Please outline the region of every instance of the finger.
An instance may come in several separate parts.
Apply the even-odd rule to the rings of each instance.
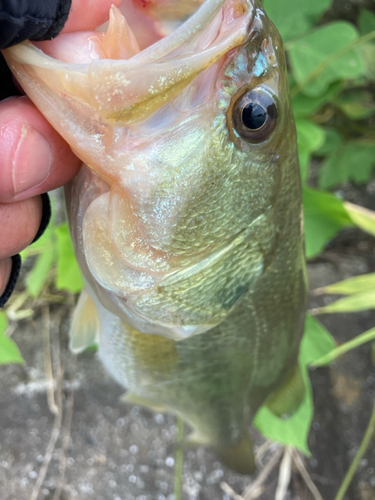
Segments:
[[[55,189],[69,182],[76,174],[81,163],[79,159],[75,156],[68,145],[39,112],[27,97],[13,97],[0,102],[0,203],[10,202],[27,198]]]
[[[1,235],[0,260],[1,260],[18,253],[28,246],[34,240],[39,228],[42,215],[42,205],[41,196],[36,197],[9,204],[9,203],[0,204],[0,217]]]
[[[91,30],[96,28],[109,19],[109,10],[112,4],[119,6],[122,0],[72,0],[72,4],[68,19],[62,31],[64,33],[78,31]]]
[[[12,267],[12,262],[11,258],[5,258],[7,259],[0,260],[0,297],[2,296],[6,288],[9,281]]]

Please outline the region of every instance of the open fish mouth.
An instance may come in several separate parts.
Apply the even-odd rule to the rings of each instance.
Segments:
[[[251,0],[207,0],[196,12],[174,31],[149,47],[137,53],[134,44],[134,37],[129,34],[129,26],[123,24],[123,18],[117,8],[112,6],[108,30],[101,43],[106,49],[88,64],[76,64],[73,60],[64,62],[48,56],[29,42],[25,42],[6,51],[6,56],[17,63],[25,65],[28,73],[37,80],[43,79],[43,83],[51,88],[57,94],[78,99],[92,107],[105,122],[116,123],[123,125],[143,120],[179,93],[202,71],[213,64],[231,49],[244,43],[249,33],[249,26],[253,18],[255,9]],[[126,59],[119,59],[119,49],[111,50],[109,40],[105,43],[107,37],[112,36],[116,30],[116,36],[122,37],[123,52],[131,56]],[[64,130],[59,131],[64,137]]]
[[[202,5],[200,9],[174,32],[137,54],[127,61],[128,71],[124,71],[124,63],[98,61],[92,63],[91,74],[93,88],[97,107],[106,119],[120,123],[130,123],[145,119],[167,102],[177,95],[202,71],[213,64],[232,48],[244,43],[248,34],[253,11],[251,3],[245,0],[209,0]],[[112,81],[116,79],[116,96],[108,103],[107,85],[113,85]],[[146,68],[147,79],[140,77],[140,71],[143,75]]]

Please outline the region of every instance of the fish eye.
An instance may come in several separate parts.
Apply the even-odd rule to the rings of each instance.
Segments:
[[[239,97],[235,102],[232,109],[232,116],[233,124],[238,134],[245,140],[252,143],[259,143],[267,139],[276,127],[278,115],[276,101],[273,95],[268,91],[260,87],[251,90]]]

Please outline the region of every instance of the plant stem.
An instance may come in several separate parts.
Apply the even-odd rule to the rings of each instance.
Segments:
[[[355,473],[359,463],[367,448],[370,442],[372,436],[375,431],[375,397],[374,399],[373,408],[369,423],[362,441],[358,450],[347,472],[336,496],[334,500],[342,500],[353,477]]]
[[[181,417],[177,415],[176,419],[178,431],[177,434],[177,446],[175,458],[175,466],[174,489],[174,500],[181,500],[182,484],[183,453],[182,445],[184,434],[184,423]]]
[[[352,349],[357,347],[365,343],[375,339],[375,328],[373,328],[357,336],[353,339],[339,346],[317,360],[311,363],[310,367],[314,368],[315,367],[322,366],[328,364],[339,356],[347,352]]]

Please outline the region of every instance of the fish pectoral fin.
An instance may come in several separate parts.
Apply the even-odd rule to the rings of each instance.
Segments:
[[[91,346],[98,343],[99,338],[100,324],[99,316],[95,305],[93,301],[85,288],[81,292],[74,314],[69,334],[70,338],[69,347],[73,353],[79,353]]]
[[[158,401],[143,397],[131,392],[127,392],[120,396],[119,400],[124,403],[129,403],[134,405],[146,407],[151,409],[156,412],[163,413],[169,411],[165,407],[158,402]]]
[[[298,409],[305,395],[305,383],[303,379],[299,365],[296,363],[292,370],[289,371],[283,384],[273,393],[269,397],[266,402],[266,405],[273,414],[279,417],[288,418]]]
[[[246,433],[237,443],[221,448],[216,448],[219,457],[222,462],[233,470],[241,474],[250,475],[254,473],[256,467],[252,441]]]

